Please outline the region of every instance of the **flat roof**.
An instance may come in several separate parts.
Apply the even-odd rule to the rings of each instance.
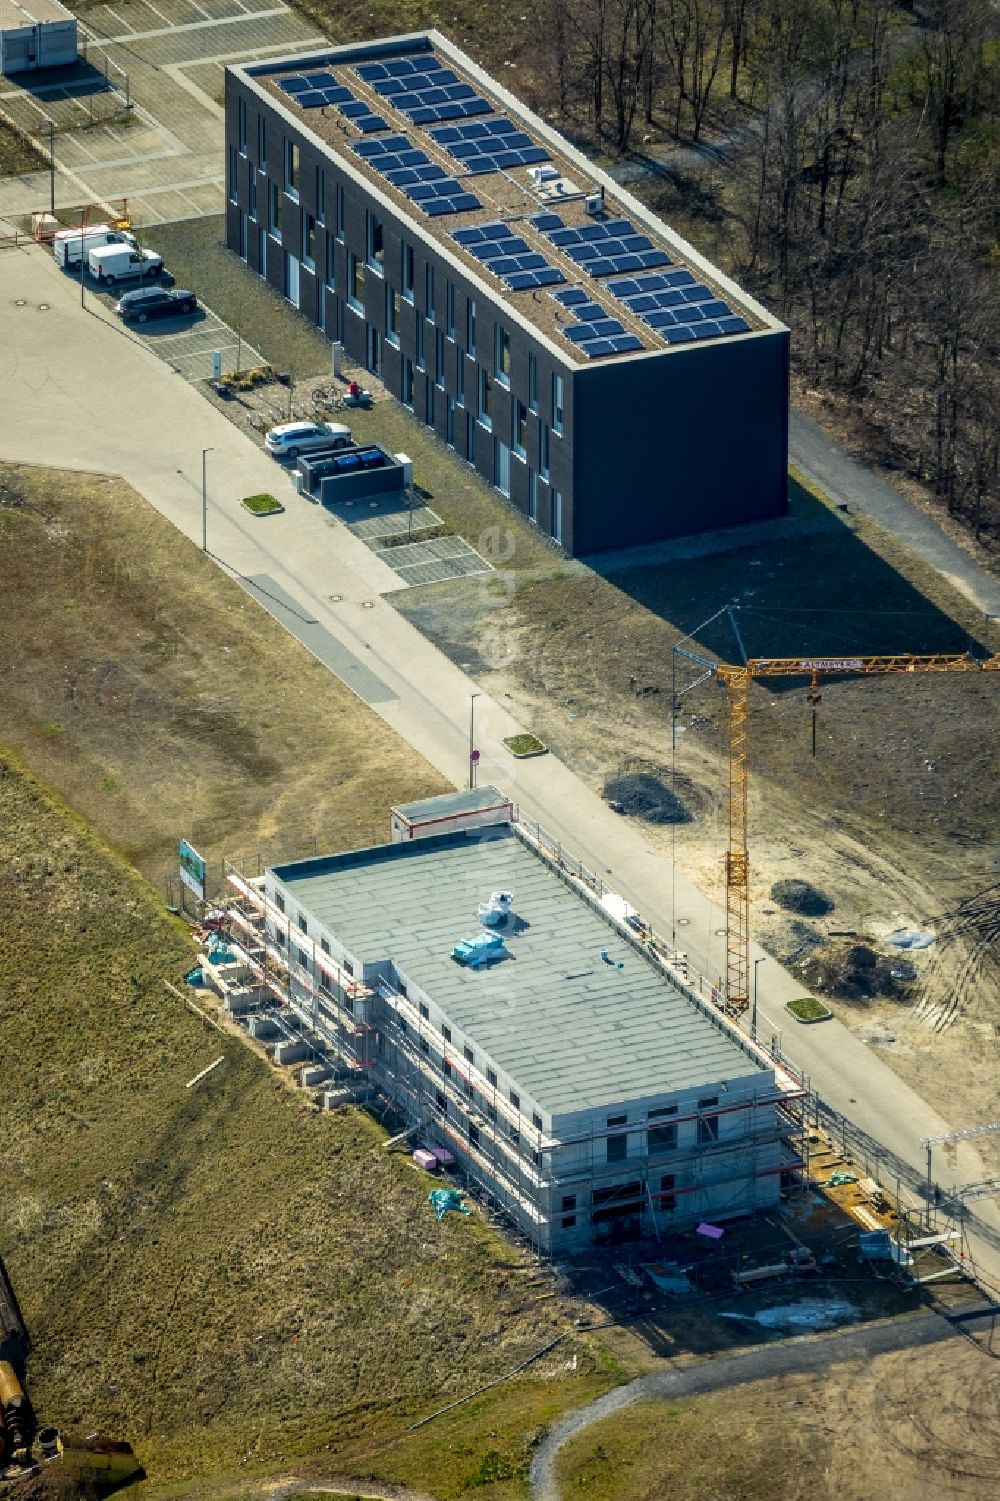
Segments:
[[[26,27],[39,23],[63,22],[75,19],[72,12],[56,0],[0,0],[0,30],[7,31]]]
[[[231,68],[295,124],[308,131],[384,202],[495,297],[500,297],[561,355],[585,368],[609,358],[636,358],[783,330],[783,325],[440,34],[430,31]],[[539,169],[553,174],[549,185],[532,180]],[[441,77],[453,80],[439,87],[417,87]],[[434,206],[439,189],[447,200],[444,213]]]
[[[672,985],[656,964],[632,946],[508,826],[498,826],[485,840],[473,830],[282,865],[272,872],[299,906],[337,937],[354,957],[369,964],[388,958],[550,1116],[711,1085],[767,1071],[746,1054]],[[511,957],[477,972],[451,959],[452,946],[479,933],[478,906],[497,890],[511,891],[516,922],[502,930]]]
[[[409,823],[423,823],[487,811],[510,804],[511,799],[494,786],[488,785],[483,787],[461,790],[394,806],[392,812],[400,815]]]

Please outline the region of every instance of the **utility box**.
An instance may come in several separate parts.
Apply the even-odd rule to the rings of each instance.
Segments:
[[[448,793],[404,805],[396,805],[390,809],[390,841],[395,844],[442,834],[488,827],[499,824],[510,824],[514,818],[513,802],[493,785],[480,788]]]
[[[6,75],[71,65],[78,59],[77,18],[57,0],[0,0],[0,74]]]

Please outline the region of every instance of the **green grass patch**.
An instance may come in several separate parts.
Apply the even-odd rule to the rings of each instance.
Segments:
[[[0,176],[19,176],[45,169],[48,165],[47,161],[30,143],[24,135],[5,121],[0,120]]]
[[[285,511],[284,506],[272,495],[264,493],[249,496],[242,499],[241,504],[251,513],[258,516],[264,516]]]
[[[832,1018],[832,1013],[828,1007],[818,1000],[812,997],[804,997],[785,1003],[785,1009],[796,1019],[803,1022],[815,1022]]]
[[[504,738],[502,742],[515,757],[528,757],[542,754],[546,752],[547,748],[541,740],[531,733],[524,733]]]

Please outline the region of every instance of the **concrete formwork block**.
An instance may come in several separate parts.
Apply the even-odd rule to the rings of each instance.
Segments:
[[[309,1046],[306,1042],[289,1040],[277,1044],[274,1049],[274,1063],[279,1064],[288,1064],[302,1061],[309,1057]]]
[[[268,1040],[280,1036],[280,1029],[274,1020],[266,1016],[252,1018],[249,1025],[250,1035],[259,1040]]]
[[[305,1088],[312,1088],[329,1079],[331,1070],[324,1064],[316,1063],[307,1065],[301,1070],[300,1077],[301,1085]]]

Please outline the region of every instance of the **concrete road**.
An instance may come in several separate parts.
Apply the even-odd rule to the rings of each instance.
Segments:
[[[694,965],[713,980],[724,971],[724,916],[720,910],[553,755],[516,763],[499,742],[522,727],[379,596],[402,584],[386,563],[327,513],[296,496],[284,472],[238,429],[116,322],[96,300],[81,312],[78,290],[39,247],[0,252],[0,305],[6,310],[0,352],[0,458],[120,474],[185,535],[202,544],[201,454],[209,448],[208,543],[215,561],[248,584],[251,593],[372,706],[376,713],[456,786],[467,782],[470,696],[475,692],[480,783],[495,782],[669,937],[675,912]],[[919,1138],[965,1124],[963,1112],[948,1124],[843,1025],[830,1022],[785,1034],[784,1049],[808,1073],[827,1101],[919,1171],[924,1163]],[[802,986],[772,959],[760,968],[760,1011],[767,1020],[781,1018],[783,1002],[799,994]],[[965,1143],[941,1169],[942,1187],[982,1180],[986,1175],[976,1151]],[[288,504],[286,515],[260,523],[239,508],[240,496],[269,490]],[[1000,1252],[984,1245],[981,1257],[1000,1279]],[[1000,1213],[985,1199],[977,1207],[1000,1230]]]

